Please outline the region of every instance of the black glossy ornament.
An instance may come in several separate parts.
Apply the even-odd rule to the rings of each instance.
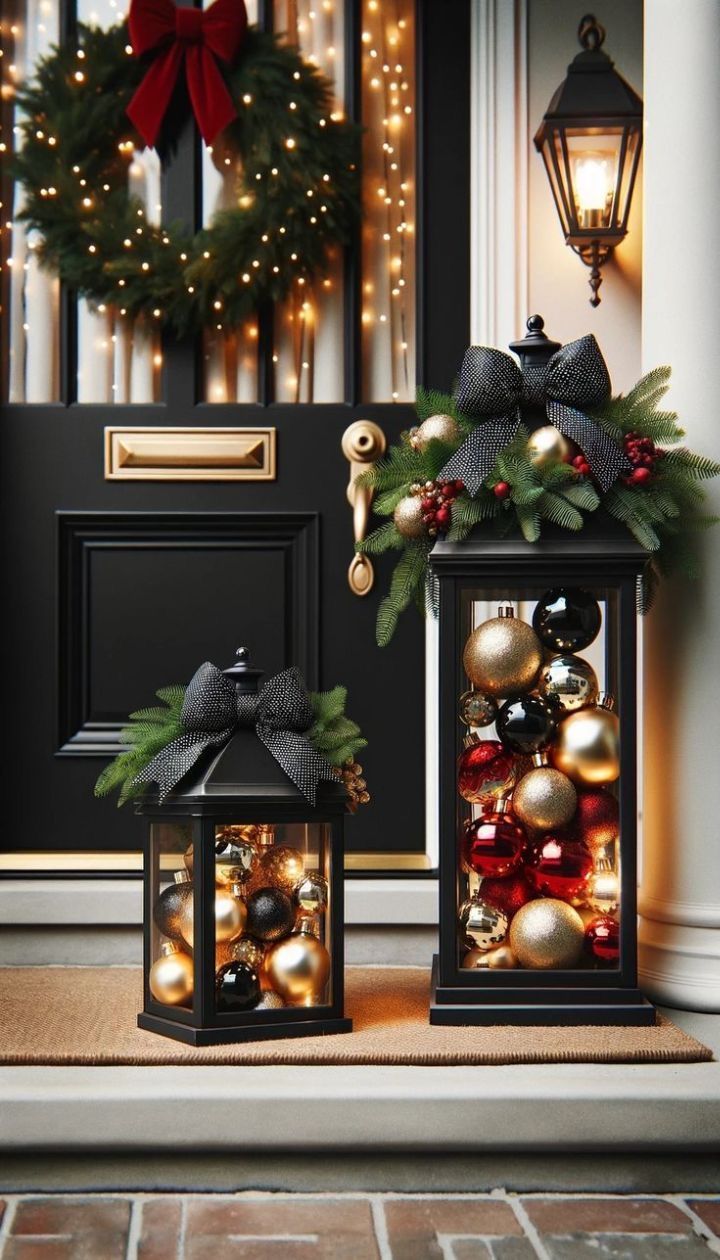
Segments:
[[[550,708],[544,701],[532,696],[521,696],[510,699],[500,708],[497,719],[497,732],[503,744],[515,753],[532,754],[545,745],[554,735],[556,727],[555,718]]]
[[[187,901],[193,897],[193,885],[190,879],[186,877],[180,879],[166,887],[157,899],[153,911],[153,917],[160,932],[171,940],[182,940],[181,922],[183,914]]]
[[[233,961],[220,968],[216,975],[216,1011],[223,1013],[238,1012],[255,1008],[261,1000],[261,986],[257,971],[246,961]]]
[[[268,887],[257,890],[247,901],[247,920],[246,929],[248,934],[263,941],[277,941],[289,933],[294,926],[295,910],[289,897],[278,889]]]
[[[544,646],[556,652],[575,652],[585,648],[594,641],[601,627],[602,615],[598,602],[589,592],[577,587],[557,587],[547,591],[537,605],[533,614],[533,628]]]

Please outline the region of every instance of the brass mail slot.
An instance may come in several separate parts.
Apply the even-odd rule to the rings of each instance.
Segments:
[[[254,428],[203,428],[139,427],[127,428],[105,426],[105,480],[270,481],[276,478],[276,431],[274,427]]]

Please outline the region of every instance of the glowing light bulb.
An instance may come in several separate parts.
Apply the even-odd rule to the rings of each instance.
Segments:
[[[574,185],[579,224],[583,228],[591,228],[606,225],[614,186],[614,162],[611,154],[589,153],[578,157],[574,163]]]

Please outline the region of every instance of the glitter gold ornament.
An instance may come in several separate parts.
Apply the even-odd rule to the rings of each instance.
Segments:
[[[491,697],[475,690],[468,690],[460,697],[459,706],[459,715],[462,722],[469,727],[480,728],[490,725],[494,722],[497,714],[497,704]]]
[[[476,896],[464,902],[460,909],[459,920],[461,934],[471,940],[476,949],[486,951],[504,943],[508,929],[508,916],[496,907],[483,901],[481,896]]]
[[[235,884],[229,889],[218,887],[215,891],[215,930],[216,942],[220,943],[232,941],[241,935],[245,926],[247,914],[245,903],[242,899],[242,885]],[[190,898],[183,907],[180,923],[181,936],[191,948],[193,944],[194,916],[194,902]]]
[[[537,685],[538,691],[550,705],[566,712],[573,712],[594,704],[598,695],[598,681],[594,670],[590,664],[582,658],[571,654],[563,654],[553,658],[542,667]]]
[[[619,725],[617,715],[612,711],[613,701],[611,696],[600,694],[596,707],[570,714],[559,725],[557,737],[552,749],[552,759],[555,766],[578,784],[595,785],[614,782],[620,774],[619,747]]]
[[[533,830],[550,831],[566,826],[575,814],[577,802],[577,792],[571,780],[562,772],[547,765],[542,754],[537,757],[537,765],[520,780],[513,793],[512,804],[513,811],[522,823]]]
[[[277,888],[286,893],[292,893],[304,874],[304,860],[300,851],[288,846],[274,846],[260,856],[259,877],[265,885]]]
[[[404,537],[410,539],[415,539],[427,536],[427,526],[425,522],[420,496],[414,495],[409,495],[402,498],[394,510],[393,517],[398,532]]]
[[[182,952],[174,942],[164,942],[161,946],[161,956],[153,963],[148,976],[150,991],[157,1001],[170,1005],[177,1005],[186,1003],[193,993],[193,961],[188,955]]]
[[[529,691],[533,686],[543,663],[542,647],[531,626],[515,617],[511,606],[503,606],[498,609],[498,616],[483,623],[471,633],[465,645],[463,656],[464,669],[474,686],[493,697],[516,695]]]
[[[585,933],[583,922],[577,911],[563,901],[544,897],[528,903],[520,909],[514,917],[510,928],[509,945],[521,966],[534,969],[551,969],[570,968],[576,965],[582,952]]]
[[[269,950],[263,965],[264,974],[271,990],[293,1005],[308,1006],[320,1004],[330,973],[330,957],[327,950],[314,933],[311,919],[303,918],[295,932]]]
[[[539,428],[529,435],[527,446],[527,454],[532,463],[539,467],[551,462],[563,462],[571,455],[571,445],[561,432],[550,424]]]
[[[284,1008],[285,1003],[280,995],[272,990],[266,989],[263,993],[260,1001],[255,1008],[255,1010],[272,1009],[279,1009]]]
[[[462,968],[481,969],[509,969],[518,967],[518,960],[508,945],[502,945],[496,948],[485,951],[477,949],[470,950],[463,959]]]
[[[264,954],[264,948],[257,942],[247,936],[243,936],[228,945],[229,961],[244,961],[256,970],[260,968]]]
[[[424,451],[430,441],[435,440],[450,443],[458,439],[460,434],[457,422],[451,415],[438,413],[429,417],[414,429],[411,438],[411,444],[414,450]]]
[[[307,871],[295,889],[295,896],[297,903],[301,910],[310,915],[318,915],[323,913],[327,907],[328,901],[328,884],[324,876],[318,870]]]

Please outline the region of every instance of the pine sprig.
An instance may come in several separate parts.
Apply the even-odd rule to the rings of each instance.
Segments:
[[[315,718],[315,722],[308,733],[308,737],[318,752],[322,753],[330,764],[339,768],[348,760],[354,760],[356,755],[368,743],[361,735],[359,726],[345,715],[345,707],[347,696],[346,688],[339,686],[327,692],[311,693],[310,698]]]
[[[119,789],[118,807],[123,805],[127,800],[140,795],[142,790],[136,783],[137,776],[150,762],[157,753],[182,734],[184,729],[181,719],[181,712],[185,694],[184,686],[177,685],[157,690],[156,695],[164,704],[141,709],[130,714],[130,724],[121,731],[121,742],[131,745],[129,749],[121,754],[102,771],[95,785],[95,795],[99,797],[105,796],[115,789]]]

